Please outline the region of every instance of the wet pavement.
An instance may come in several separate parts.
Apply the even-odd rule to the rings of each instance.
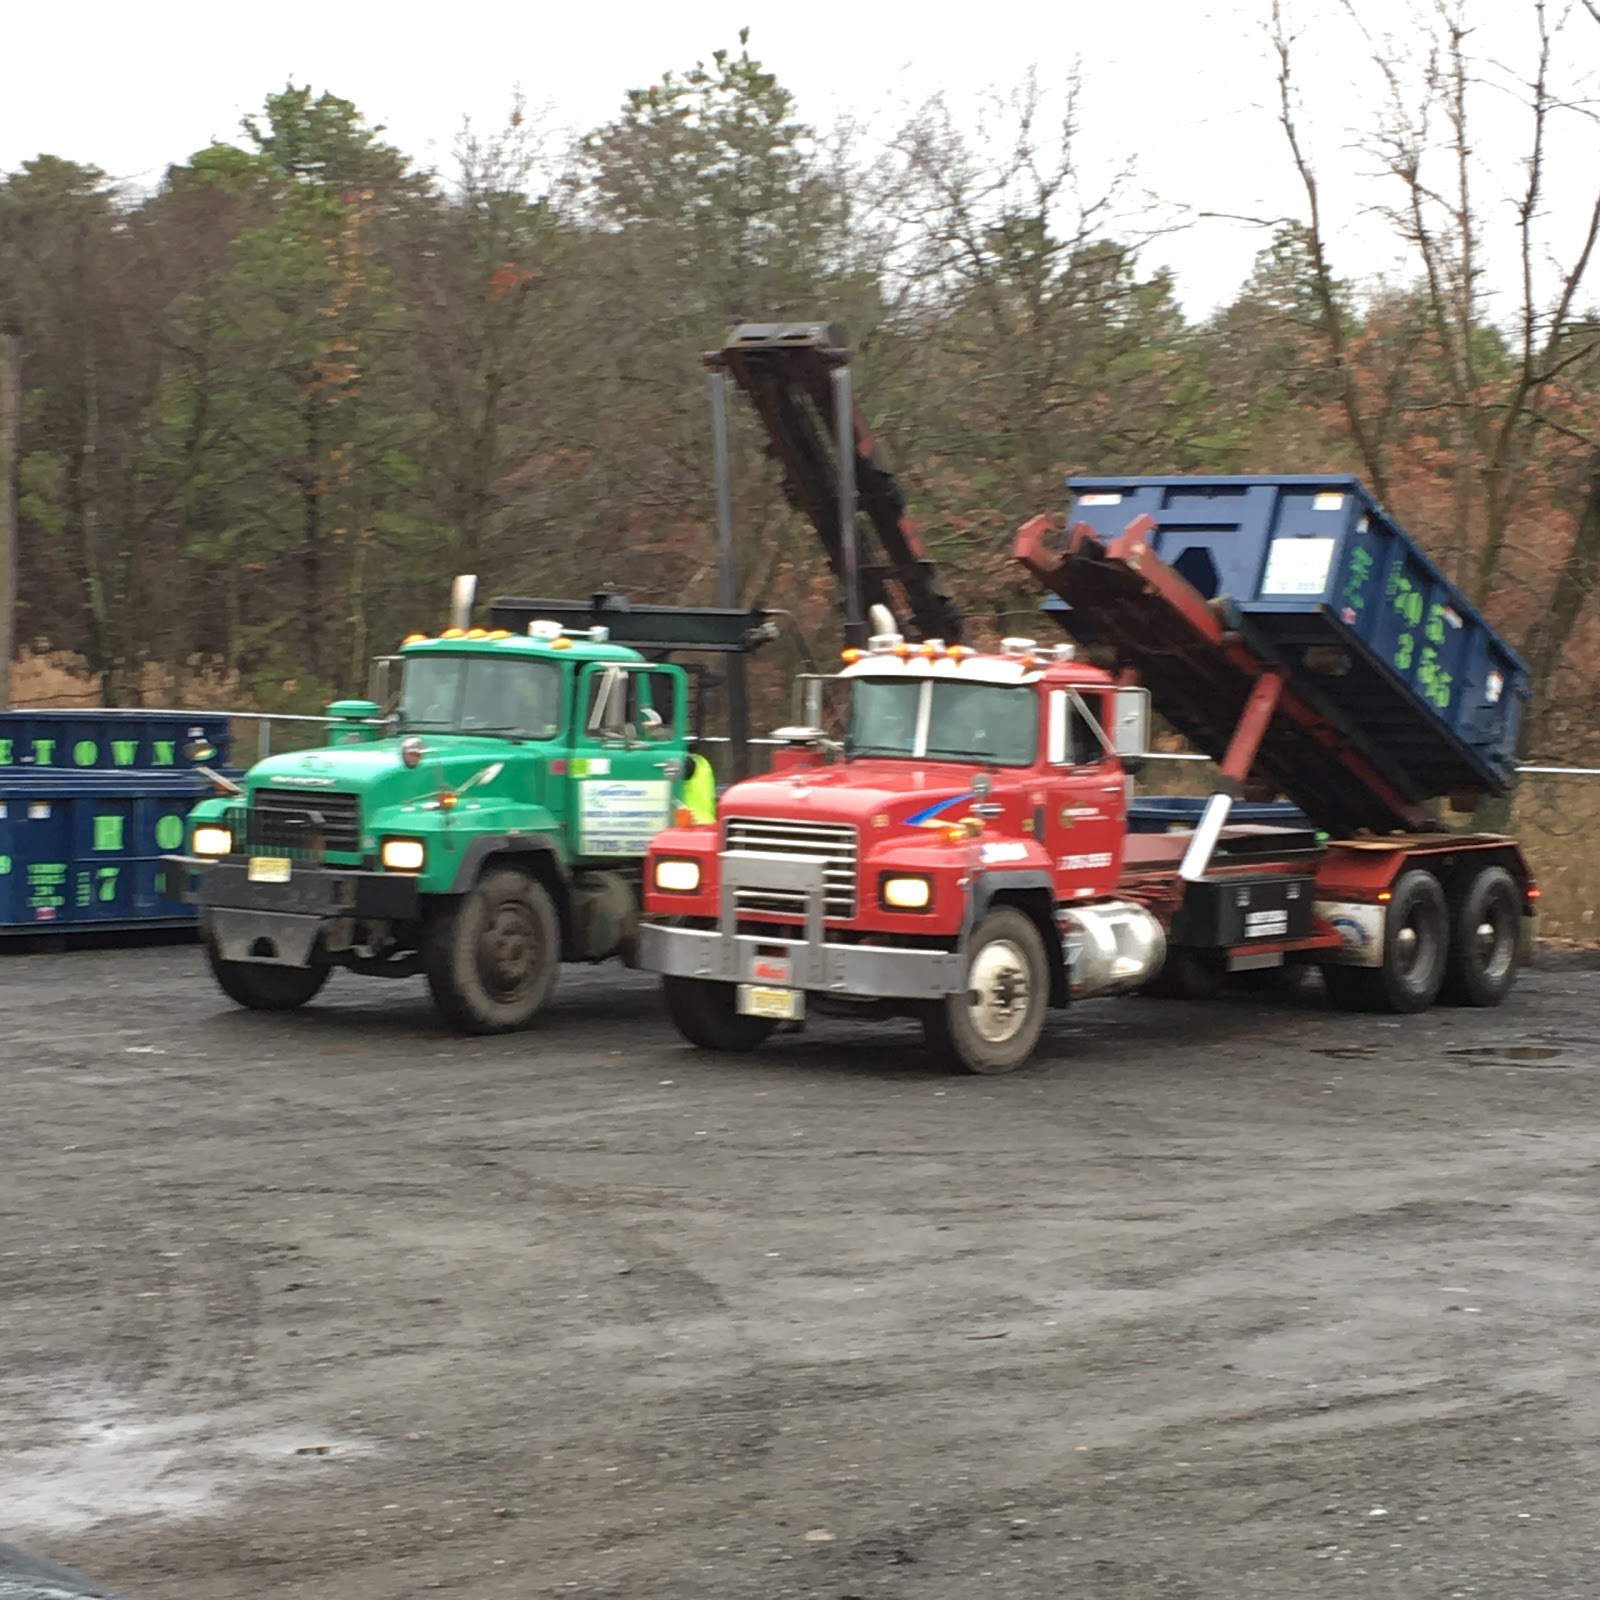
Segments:
[[[1506,1008],[1397,1019],[1328,1013],[1318,996],[1092,1002],[1051,1024],[1037,1065],[1012,1077],[962,1080],[928,1069],[910,1027],[823,1022],[746,1058],[702,1056],[677,1042],[644,976],[570,970],[545,1025],[521,1038],[459,1041],[435,1022],[421,986],[338,977],[312,1008],[281,1018],[233,1011],[184,946],[0,958],[5,1116],[0,1122],[0,1537],[87,1571],[136,1600],[399,1597],[451,1590],[476,1597],[1018,1597],[1593,1596],[1600,1564],[1600,1364],[1591,1327],[1600,1289],[1600,975],[1574,963],[1527,974]]]

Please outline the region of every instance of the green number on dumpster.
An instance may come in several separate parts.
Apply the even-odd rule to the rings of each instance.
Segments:
[[[1342,597],[1350,608],[1358,611],[1364,608],[1364,591],[1374,567],[1374,557],[1369,550],[1358,548],[1351,556],[1349,573]]]
[[[1452,675],[1438,664],[1437,651],[1430,646],[1424,649],[1418,672],[1418,681],[1422,685],[1425,699],[1443,711],[1449,707],[1451,700]]]
[[[1422,594],[1407,577],[1397,572],[1390,581],[1389,592],[1394,611],[1413,627],[1420,625],[1424,612],[1424,600]]]

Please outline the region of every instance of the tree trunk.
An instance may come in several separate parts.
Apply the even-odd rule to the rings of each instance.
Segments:
[[[1543,700],[1558,671],[1561,657],[1600,578],[1600,449],[1592,451],[1585,465],[1586,495],[1566,558],[1560,565],[1550,603],[1532,630],[1523,650],[1530,666],[1531,712],[1526,725],[1527,748],[1535,748],[1548,710]]]
[[[14,648],[17,589],[17,501],[16,488],[20,455],[20,355],[16,333],[5,329],[0,332],[0,711],[10,706],[10,671]]]
[[[322,490],[320,425],[320,399],[314,390],[307,398],[304,405],[305,445],[301,479],[303,526],[302,568],[304,580],[305,661],[313,678],[321,681],[323,662],[323,618],[326,603],[321,494]]]
[[[83,336],[81,439],[72,460],[69,489],[73,518],[78,530],[89,636],[87,652],[92,669],[100,679],[103,705],[117,705],[116,663],[100,547],[100,496],[98,448],[100,427],[99,378],[92,328],[85,323]]]
[[[1518,755],[1524,760],[1541,750],[1549,709],[1546,697],[1558,671],[1562,655],[1600,578],[1600,450],[1592,451],[1585,468],[1586,484],[1585,499],[1567,556],[1559,568],[1551,601],[1524,643],[1523,653],[1530,670],[1530,703],[1518,739]],[[1516,780],[1506,794],[1484,802],[1474,813],[1473,827],[1485,831],[1504,831],[1508,828],[1517,790]]]

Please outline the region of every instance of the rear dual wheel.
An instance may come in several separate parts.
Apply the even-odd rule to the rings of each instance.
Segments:
[[[1514,880],[1504,868],[1490,865],[1471,876],[1457,895],[1448,900],[1437,878],[1420,868],[1407,871],[1396,880],[1387,909],[1382,963],[1374,968],[1327,966],[1322,971],[1330,1001],[1344,1009],[1407,1013],[1423,1011],[1437,1000],[1463,1005],[1494,1006],[1503,1000],[1515,981],[1521,908]]]
[[[1447,1004],[1481,1007],[1498,1006],[1512,988],[1517,974],[1522,910],[1521,898],[1512,875],[1502,867],[1488,867],[1473,876],[1451,904],[1451,944],[1440,999]]]
[[[1444,981],[1449,943],[1449,916],[1444,894],[1437,877],[1415,868],[1397,878],[1386,911],[1382,962],[1376,967],[1325,966],[1324,979],[1330,1001],[1340,1009],[1416,1013],[1432,1005]]]

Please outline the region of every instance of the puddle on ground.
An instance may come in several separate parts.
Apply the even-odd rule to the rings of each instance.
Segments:
[[[3,1509],[8,1533],[53,1534],[77,1532],[113,1518],[185,1519],[208,1515],[268,1479],[314,1484],[313,1473],[337,1469],[340,1461],[371,1454],[370,1442],[331,1434],[314,1424],[250,1426],[256,1419],[246,1410],[147,1417],[116,1403],[92,1406],[85,1400],[63,1418],[54,1438],[20,1448],[0,1448],[0,1475],[7,1484]]]
[[[1492,1064],[1555,1067],[1569,1067],[1575,1064],[1567,1057],[1566,1047],[1543,1044],[1500,1044],[1451,1047],[1447,1052],[1451,1056],[1468,1058]]]

